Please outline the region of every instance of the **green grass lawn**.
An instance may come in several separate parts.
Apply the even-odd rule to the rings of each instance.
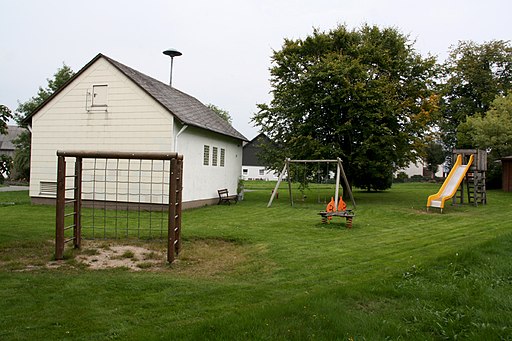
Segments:
[[[388,339],[427,340],[447,339],[512,340],[512,195],[499,191],[489,191],[486,206],[448,206],[443,214],[425,211],[427,196],[438,191],[439,184],[395,184],[391,190],[378,193],[354,191],[357,207],[352,230],[345,229],[343,221],[334,219],[331,224],[323,225],[318,214],[334,192],[328,185],[311,188],[302,193],[294,188],[295,206],[290,208],[286,184],[282,185],[271,209],[266,206],[275,182],[246,182],[245,200],[235,205],[212,206],[185,211],[183,215],[183,250],[176,263],[134,271],[123,268],[92,271],[74,258],[86,251],[66,250],[66,260],[58,267],[52,267],[55,207],[31,206],[27,192],[0,193],[0,340],[66,339],[75,340],[151,340],[155,339],[230,340],[268,340],[279,339],[302,340],[383,340]],[[107,243],[142,244],[164,254],[164,242],[122,240]]]

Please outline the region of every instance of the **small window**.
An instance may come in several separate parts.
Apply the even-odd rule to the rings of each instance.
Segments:
[[[225,166],[225,149],[223,148],[221,148],[220,153],[220,166],[223,167]]]
[[[248,169],[243,169],[243,175],[248,175]]]
[[[262,176],[264,175],[264,169],[259,169],[259,175]]]
[[[204,145],[204,152],[203,161],[203,165],[208,166],[209,164],[209,155],[210,147],[208,145]]]
[[[107,85],[93,85],[92,98],[92,106],[95,107],[103,107],[107,106]]]
[[[217,147],[213,147],[212,152],[212,166],[217,166],[218,160],[218,149]]]

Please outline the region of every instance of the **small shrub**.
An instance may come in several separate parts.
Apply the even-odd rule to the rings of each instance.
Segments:
[[[136,267],[137,265],[138,268],[145,269],[151,268],[154,264],[150,262],[140,262],[141,263],[137,263]]]
[[[152,251],[149,253],[145,254],[145,259],[154,260],[160,260],[162,258],[160,254],[156,252]]]
[[[425,178],[421,175],[414,175],[410,177],[410,180],[413,182],[424,182],[425,180]]]
[[[135,256],[134,252],[130,250],[126,250],[121,256],[121,258],[127,258],[134,259],[135,257]]]
[[[409,178],[407,174],[408,173],[402,172],[397,173],[396,177],[394,178],[394,182],[397,183],[402,183],[407,182],[405,181]]]
[[[90,249],[85,249],[83,250],[83,254],[91,256],[94,255],[98,255],[99,253],[98,249],[94,248]]]

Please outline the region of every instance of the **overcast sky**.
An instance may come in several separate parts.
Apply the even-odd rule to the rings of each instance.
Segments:
[[[269,71],[272,51],[280,49],[285,38],[305,38],[316,28],[327,31],[343,24],[355,29],[365,23],[382,27],[395,27],[415,41],[415,49],[425,56],[429,53],[438,56],[441,61],[445,59],[449,48],[460,40],[471,40],[481,43],[495,39],[508,40],[512,38],[512,0],[432,0],[428,1],[396,0],[214,0],[150,0],[146,1],[118,0],[91,0],[81,1],[59,0],[0,0],[0,104],[4,104],[14,111],[18,105],[36,94],[39,86],[46,86],[46,79],[51,77],[64,62],[76,72],[99,53],[102,53],[145,74],[167,83],[169,79],[170,59],[161,52],[169,48],[176,48],[184,54],[174,60],[173,86],[206,103],[212,103],[229,112],[233,119],[233,126],[250,140],[259,132],[249,121],[257,109],[255,104],[268,102],[270,98]]]

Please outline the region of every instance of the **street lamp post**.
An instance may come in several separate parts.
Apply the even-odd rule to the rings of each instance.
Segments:
[[[181,56],[182,54],[182,53],[175,49],[171,49],[173,48],[163,51],[163,54],[167,55],[171,58],[170,75],[170,80],[169,84],[172,88],[172,84],[173,66],[173,61],[174,57]]]

